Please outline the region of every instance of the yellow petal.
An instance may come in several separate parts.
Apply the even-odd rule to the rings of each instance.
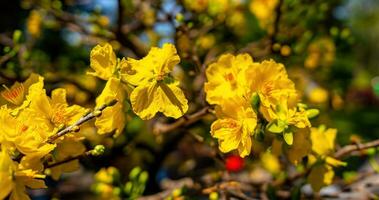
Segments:
[[[311,185],[312,189],[316,192],[317,192],[323,187],[331,184],[334,176],[334,173],[333,168],[327,165],[317,165],[313,167],[308,177],[308,181]]]
[[[334,142],[337,132],[337,130],[335,129],[329,129],[325,131],[320,130],[316,128],[311,128],[311,133],[312,149],[314,152],[321,156],[328,155],[334,150]]]
[[[161,102],[159,111],[162,112],[165,116],[169,117],[178,118],[182,116],[187,112],[188,108],[188,102],[183,92],[177,85],[178,84],[171,84],[167,85],[163,83],[158,83],[159,87],[157,91],[161,98]]]
[[[0,199],[5,199],[6,196],[11,192],[13,185],[12,169],[14,168],[13,166],[13,162],[6,151],[5,151],[3,147],[0,153],[0,189]]]
[[[101,134],[109,133],[115,130],[115,137],[122,133],[123,129],[125,125],[125,119],[124,106],[123,106],[125,98],[125,92],[119,79],[114,78],[110,78],[107,83],[103,91],[96,100],[97,107],[110,102],[115,99],[118,101],[114,106],[105,108],[102,112],[102,115],[96,118],[95,124],[98,129],[98,133]]]
[[[25,186],[21,183],[16,182],[15,186],[10,196],[10,200],[30,200],[30,197],[27,195]]]
[[[289,146],[286,152],[287,154],[287,156],[290,161],[291,162],[296,165],[300,163],[303,158],[310,152],[311,148],[311,142],[309,136],[309,129],[300,129],[294,133],[294,140],[293,145]]]
[[[117,60],[116,61],[116,56],[111,45],[108,43],[103,44],[105,45],[98,45],[94,47],[91,51],[90,58],[90,67],[95,71],[91,72],[86,72],[91,75],[96,76],[104,80],[111,78],[116,68]]]
[[[155,116],[156,112],[161,112],[165,115],[169,117],[178,118],[187,112],[188,108],[188,102],[184,95],[182,91],[175,83],[167,85],[163,83],[152,82],[154,83],[142,86],[139,86],[133,90],[130,96],[131,103],[134,111],[139,117],[145,120],[150,119]]]

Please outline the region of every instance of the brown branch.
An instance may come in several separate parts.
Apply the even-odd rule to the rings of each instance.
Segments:
[[[375,147],[379,146],[379,139],[376,140],[361,144],[359,143],[345,146],[338,150],[334,155],[334,156],[336,159],[340,159],[343,157],[348,155],[353,152],[362,150],[367,149],[374,147]]]
[[[278,5],[276,7],[276,14],[273,26],[273,31],[271,35],[270,34],[270,38],[271,44],[274,44],[276,39],[276,35],[278,34],[279,30],[279,25],[282,12],[281,13],[281,8],[284,2],[284,0],[279,0]]]
[[[190,125],[198,121],[204,116],[210,112],[210,108],[207,106],[200,110],[188,116],[184,116],[176,121],[176,122],[169,124],[157,123],[154,125],[153,132],[156,134],[161,134],[170,132],[176,129],[181,127],[185,127]]]
[[[110,102],[101,106],[94,111],[89,113],[88,113],[81,118],[73,124],[67,127],[60,131],[56,134],[48,138],[47,142],[50,143],[51,143],[58,138],[68,133],[77,131],[79,126],[84,123],[96,117],[97,113],[97,112],[102,111],[107,107],[115,105],[118,102],[115,99]]]
[[[85,157],[92,155],[92,150],[88,151],[87,151],[82,154],[78,155],[79,156],[70,157],[68,158],[54,163],[48,164],[45,165],[45,168],[52,168],[72,161],[75,160]]]

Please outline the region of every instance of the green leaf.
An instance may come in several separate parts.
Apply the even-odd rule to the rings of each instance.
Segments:
[[[284,130],[283,137],[285,141],[288,145],[292,145],[293,143],[293,132],[286,130],[285,132]]]

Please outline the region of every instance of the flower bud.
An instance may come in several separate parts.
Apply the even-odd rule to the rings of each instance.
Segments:
[[[92,155],[94,156],[98,156],[102,155],[105,151],[105,147],[102,145],[96,145],[95,147],[91,152]]]

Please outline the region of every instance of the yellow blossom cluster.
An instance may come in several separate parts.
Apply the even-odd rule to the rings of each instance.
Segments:
[[[99,134],[109,133],[114,131],[116,137],[121,133],[125,125],[125,112],[128,107],[129,100],[134,113],[144,120],[152,119],[159,111],[169,117],[178,118],[185,114],[188,109],[188,102],[183,92],[179,87],[179,82],[169,74],[180,61],[175,46],[171,44],[164,44],[162,48],[154,47],[151,49],[147,56],[139,60],[129,58],[117,59],[111,45],[107,43],[102,45],[98,45],[92,49],[90,57],[90,65],[93,71],[87,73],[107,81],[105,87],[96,100],[96,105],[100,106],[116,98],[117,102],[114,106],[105,109],[101,116],[96,119],[95,125],[97,126]]]
[[[217,61],[209,65],[206,71],[207,81],[204,86],[208,103],[215,105],[217,119],[211,126],[211,135],[218,140],[220,152],[227,153],[236,149],[241,157],[247,156],[256,148],[252,145],[258,143],[264,138],[271,138],[272,143],[271,147],[261,154],[261,160],[264,168],[276,175],[280,170],[280,166],[278,157],[284,155],[290,163],[297,165],[301,163],[307,155],[309,159],[308,165],[312,169],[308,179],[316,192],[323,186],[331,183],[334,173],[331,167],[337,167],[344,164],[332,157],[334,147],[335,129],[324,130],[312,128],[309,119],[319,112],[315,109],[307,109],[306,105],[300,103],[294,83],[289,78],[283,65],[272,60],[256,62],[247,54],[234,55],[230,54],[222,54]]]
[[[42,188],[46,187],[44,181],[45,174],[49,174],[54,179],[58,179],[63,172],[69,172],[78,169],[78,161],[76,160],[59,165],[48,167],[49,165],[81,154],[85,151],[85,147],[81,142],[80,134],[76,133],[75,134],[69,133],[53,141],[49,142],[49,138],[54,135],[63,128],[71,125],[85,114],[86,109],[77,105],[68,105],[66,98],[66,90],[59,88],[52,91],[49,97],[44,88],[44,78],[33,73],[25,82],[21,83],[17,82],[9,88],[7,86],[1,93],[0,122],[0,181],[0,200],[9,196],[11,200],[17,200],[30,199],[26,193],[26,187],[33,188]]]
[[[288,145],[292,145],[293,141],[293,136],[292,127],[302,128],[311,127],[307,117],[306,110],[297,107],[297,94],[293,83],[288,77],[285,69],[283,65],[272,60],[260,62],[254,62],[249,54],[241,54],[236,56],[229,54],[221,55],[218,60],[207,68],[206,75],[208,80],[205,84],[204,88],[207,95],[207,101],[211,104],[216,104],[216,114],[218,118],[212,125],[211,130],[212,136],[220,140],[220,151],[227,152],[237,149],[241,157],[249,155],[251,151],[252,137],[260,131],[257,126],[260,120],[268,121],[267,130],[271,132],[282,135]],[[263,119],[259,119],[258,115],[263,116]]]

